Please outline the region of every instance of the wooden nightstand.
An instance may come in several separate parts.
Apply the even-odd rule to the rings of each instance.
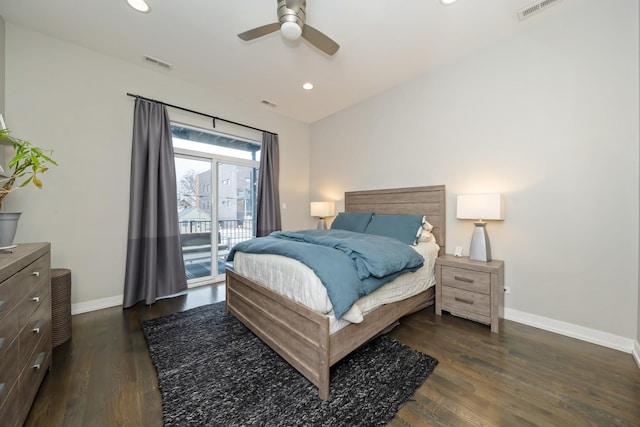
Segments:
[[[504,262],[499,260],[492,260],[488,262],[473,261],[466,257],[455,257],[451,255],[445,255],[437,258],[435,263],[436,273],[436,314],[440,316],[443,310],[455,315],[490,325],[491,332],[498,333],[499,329],[499,319],[504,317]]]

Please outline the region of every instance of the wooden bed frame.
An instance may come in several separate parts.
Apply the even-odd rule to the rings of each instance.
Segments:
[[[318,388],[320,399],[327,400],[330,394],[329,379],[331,366],[404,316],[433,304],[433,288],[405,300],[385,305],[366,315],[362,323],[349,325],[333,333],[329,334],[329,317],[311,310],[307,307],[254,282],[230,269],[226,270],[226,310],[238,319]],[[379,214],[409,213],[426,215],[429,222],[434,226],[433,233],[440,247],[440,256],[445,252],[445,186],[434,186],[350,192],[345,193],[345,211],[352,212],[374,211]]]

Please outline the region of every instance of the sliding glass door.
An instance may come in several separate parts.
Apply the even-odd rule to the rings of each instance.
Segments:
[[[255,208],[257,181],[257,168],[250,166],[245,166],[235,163],[219,162],[218,166],[217,217],[221,242],[219,244],[219,258],[224,258],[236,243],[255,237]]]
[[[255,234],[255,218],[257,179],[258,173],[260,144],[254,141],[238,140],[227,136],[215,134],[182,126],[174,125],[172,129],[174,136],[174,146],[177,181],[177,194],[180,235],[185,265],[185,273],[189,286],[196,286],[224,280],[227,256],[231,248],[239,242],[253,238]]]
[[[189,281],[210,279],[218,274],[215,253],[216,247],[211,245],[215,238],[215,229],[212,225],[215,214],[212,209],[212,160],[208,159],[176,155],[175,159],[177,180],[178,216],[181,242],[185,267],[185,274]]]

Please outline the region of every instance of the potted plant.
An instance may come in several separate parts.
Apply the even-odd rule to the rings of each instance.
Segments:
[[[9,146],[13,148],[14,156],[9,160],[6,172],[0,165],[0,209],[5,198],[9,193],[19,188],[32,184],[41,189],[43,185],[39,175],[47,171],[49,166],[58,164],[49,156],[52,151],[33,146],[30,142],[13,137],[8,129],[0,129],[0,144]],[[8,213],[0,212],[0,249],[12,245],[15,234],[20,213]]]

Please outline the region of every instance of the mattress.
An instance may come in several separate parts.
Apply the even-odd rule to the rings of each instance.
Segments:
[[[325,288],[320,280],[311,269],[302,263],[294,259],[278,255],[262,254],[254,254],[237,252],[234,261],[234,270],[257,283],[302,304],[315,311],[331,317],[331,333],[351,323],[361,323],[364,316],[382,305],[399,301],[418,294],[435,285],[435,260],[438,255],[439,247],[435,240],[427,241],[411,247],[425,258],[424,266],[413,273],[407,273],[384,285],[372,293],[359,299],[341,319],[336,319],[333,315],[333,309]]]

